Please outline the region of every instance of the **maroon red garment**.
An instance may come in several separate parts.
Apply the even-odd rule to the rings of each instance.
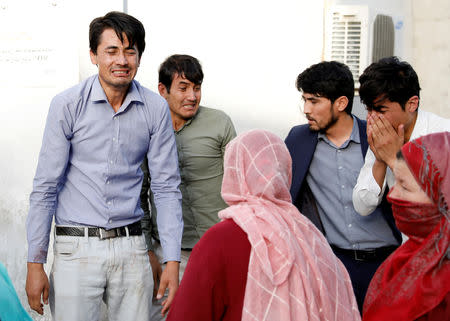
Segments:
[[[245,233],[230,218],[217,224],[209,229],[195,246],[189,259],[182,281],[169,311],[167,321],[236,321],[241,320],[250,252],[250,244]]]
[[[388,197],[392,204],[394,216],[398,227],[401,231],[409,236],[409,240],[398,249],[380,266],[370,284],[364,306],[363,321],[388,320],[404,321],[417,320],[423,321],[428,320],[439,321],[450,320],[450,263],[449,259],[450,231],[450,215],[449,211],[450,199],[450,132],[444,132],[421,137],[404,145],[402,149],[402,153],[406,163],[422,189],[434,203],[432,204],[415,203]]]

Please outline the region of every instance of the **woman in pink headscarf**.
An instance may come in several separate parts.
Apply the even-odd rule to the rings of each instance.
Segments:
[[[450,320],[450,211],[450,132],[444,132],[421,137],[404,145],[399,154],[394,170],[396,182],[388,196],[398,228],[409,237],[408,241],[395,251],[378,269],[371,282],[365,300],[363,312],[363,320],[386,320],[407,321],[411,320],[430,321],[441,321]]]
[[[230,207],[218,213],[222,221],[215,225],[205,234],[194,248],[180,286],[168,316],[168,320],[257,320],[287,321],[292,320],[322,320],[351,321],[360,319],[349,276],[345,268],[333,253],[323,235],[291,203],[289,191],[291,180],[291,159],[285,144],[278,136],[264,130],[253,130],[239,136],[228,144],[225,155],[222,197]]]

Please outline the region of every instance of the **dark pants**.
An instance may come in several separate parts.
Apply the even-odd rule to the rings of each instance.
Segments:
[[[358,307],[361,314],[362,314],[363,305],[366,293],[371,280],[377,269],[381,264],[387,257],[388,255],[380,257],[379,259],[367,261],[363,261],[357,260],[351,255],[345,253],[341,253],[333,249],[334,252],[344,265],[349,273],[354,291]]]

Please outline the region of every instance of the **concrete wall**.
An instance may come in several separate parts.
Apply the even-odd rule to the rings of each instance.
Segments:
[[[449,35],[450,25],[450,2],[447,0],[411,0],[414,25],[412,51],[412,63],[419,76],[420,83],[422,89],[420,106],[424,109],[435,113],[450,119],[450,39]]]

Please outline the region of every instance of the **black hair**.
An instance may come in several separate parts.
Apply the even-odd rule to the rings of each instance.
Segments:
[[[344,96],[348,98],[348,103],[345,111],[349,114],[351,114],[354,95],[354,83],[353,76],[349,68],[345,64],[335,61],[323,62],[312,65],[297,76],[296,86],[299,91],[327,98],[333,103],[339,97]]]
[[[400,61],[396,56],[381,58],[378,62],[373,63],[367,67],[359,79],[360,85],[359,93],[361,100],[367,107],[369,111],[373,109],[375,101],[381,101],[387,98],[391,101],[399,103],[403,110],[405,109],[405,104],[411,97],[416,96],[420,97],[420,87],[418,77],[416,73],[410,64],[404,61]]]
[[[100,38],[105,29],[113,29],[122,43],[124,39],[123,34],[125,34],[129,42],[130,47],[132,47],[136,44],[139,56],[140,58],[145,48],[145,30],[143,24],[135,18],[122,12],[113,11],[106,14],[105,16],[96,18],[90,23],[89,30],[89,44],[91,51],[95,54],[97,54],[97,49],[100,42]]]
[[[168,93],[170,92],[170,88],[173,80],[176,74],[177,74],[187,79],[196,85],[198,85],[202,83],[204,75],[203,74],[202,68],[197,58],[187,55],[182,55],[176,54],[169,57],[160,65],[159,72],[159,82],[165,86]]]

